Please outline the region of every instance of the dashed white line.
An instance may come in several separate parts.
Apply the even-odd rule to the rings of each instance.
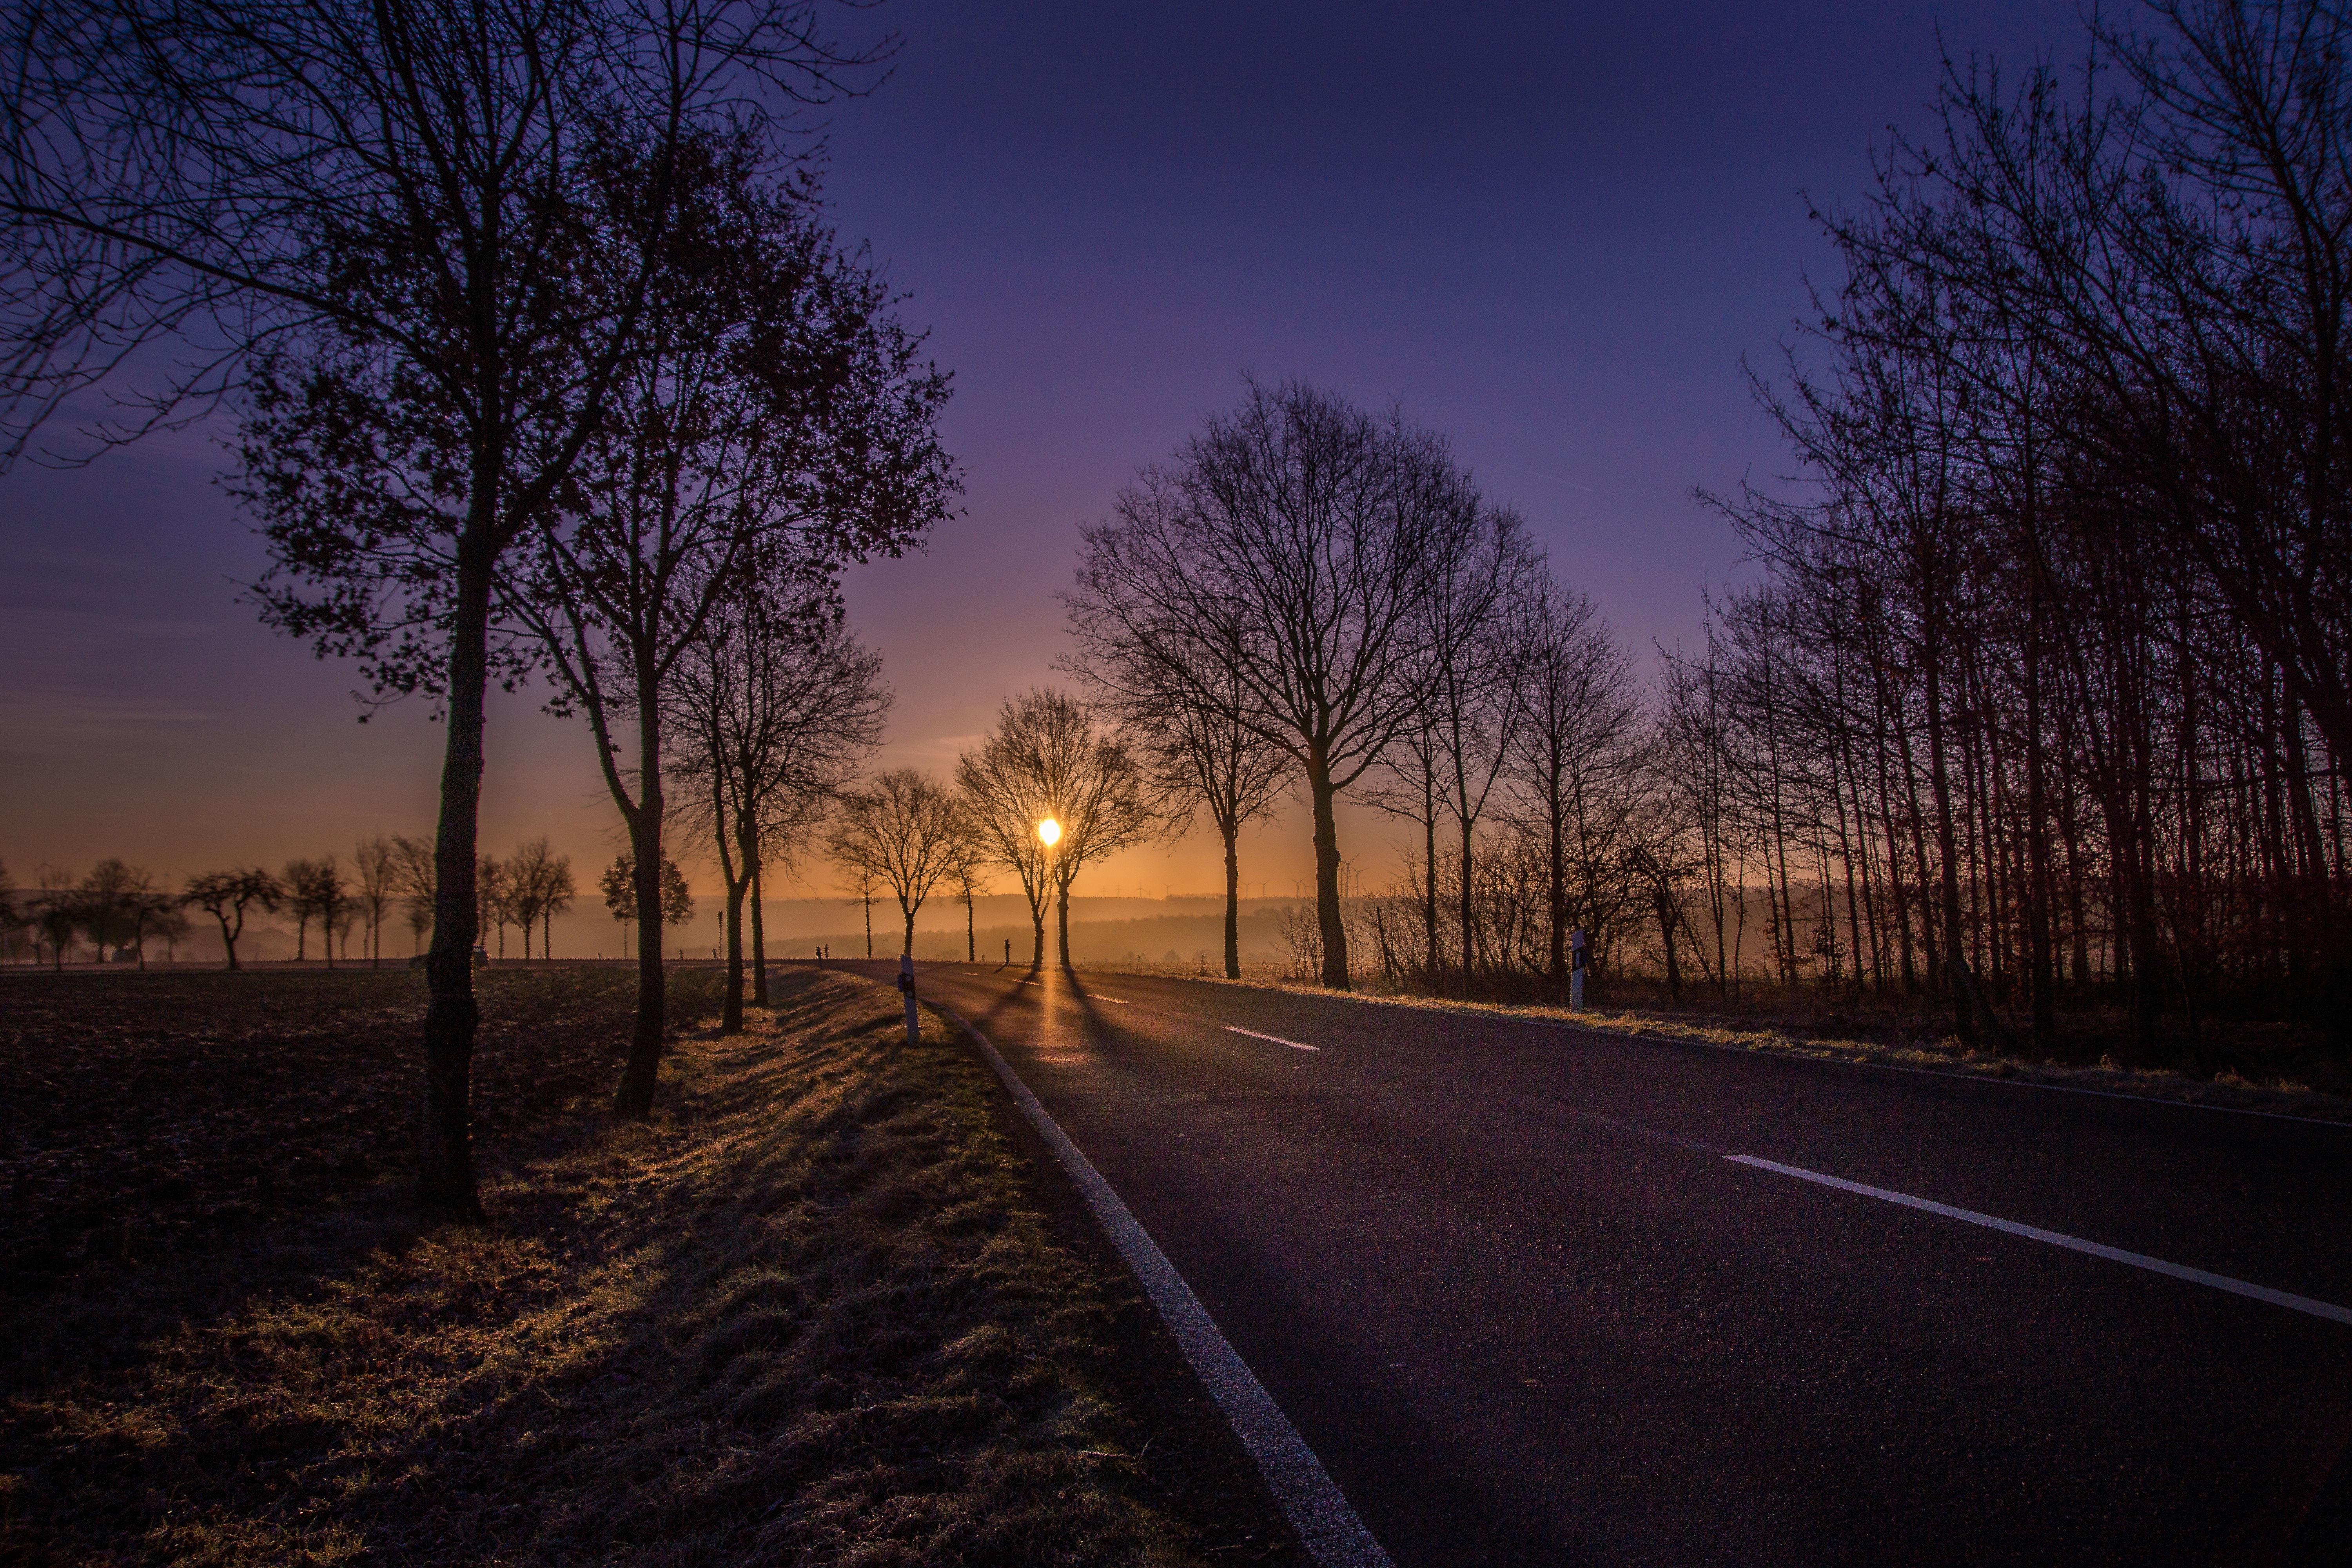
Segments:
[[[1132,1004],[1125,999],[1118,998],[1093,993],[1083,993],[1090,999],[1109,1002],[1116,1005],[1128,1005]]]
[[[1723,1156],[1735,1163],[1976,1225],[2273,1304],[2331,1321],[2352,1325],[2352,1310],[2252,1283],[2005,1219],[1752,1156],[1735,1154]]]
[[[1319,1047],[1274,1036],[1227,1025],[1226,1031],[1282,1045],[1303,1051],[1318,1051]]]

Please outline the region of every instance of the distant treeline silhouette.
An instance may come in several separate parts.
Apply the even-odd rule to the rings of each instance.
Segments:
[[[43,866],[32,889],[17,889],[0,862],[0,935],[10,962],[45,962],[60,968],[84,948],[88,962],[147,963],[149,942],[165,943],[167,961],[192,934],[198,913],[215,922],[227,969],[242,967],[238,946],[253,916],[289,917],[295,926],[295,962],[308,961],[312,931],[326,965],[354,962],[353,940],[361,946],[356,961],[382,965],[384,925],[396,913],[404,918],[416,952],[433,926],[436,891],[432,845],[423,838],[377,836],[360,840],[347,868],[335,855],[288,860],[278,872],[245,865],[192,875],[175,890],[147,869],[109,858],[82,878]],[[524,959],[530,957],[533,927],[541,931],[541,956],[551,953],[551,921],[572,905],[577,890],[569,856],[556,856],[545,837],[525,842],[504,860],[483,857],[476,879],[480,926],[494,929],[500,958],[509,925],[519,929]]]

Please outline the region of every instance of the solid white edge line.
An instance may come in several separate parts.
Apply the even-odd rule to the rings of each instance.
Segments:
[[[982,1032],[950,1009],[940,1008],[965,1028],[1034,1130],[1054,1151],[1154,1305],[1192,1368],[1217,1402],[1312,1557],[1327,1568],[1394,1568],[1389,1557],[1281,1409],[1229,1343],[1193,1292],[1118,1195]]]
[[[2352,1310],[2311,1299],[2005,1219],[1752,1156],[1735,1154],[1723,1156],[1728,1161],[2000,1231],[2300,1311],[2334,1321],[2352,1324]]]
[[[1318,1051],[1319,1047],[1233,1026],[1224,1026],[1224,1030],[1255,1038],[1283,1045],[1303,1051]]]

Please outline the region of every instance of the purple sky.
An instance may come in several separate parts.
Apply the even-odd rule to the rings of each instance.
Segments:
[[[1741,383],[1742,354],[1765,366],[1829,260],[1803,205],[1858,194],[1890,123],[1923,129],[1939,46],[2024,59],[2075,51],[2082,25],[2071,5],[1818,3],[1775,6],[1349,5],[992,6],[894,0],[848,20],[906,35],[895,77],[874,97],[830,110],[830,195],[844,238],[869,240],[957,384],[945,433],[968,471],[967,511],[920,557],[855,572],[851,609],[899,693],[887,760],[944,769],[1012,691],[1051,679],[1076,525],[1103,514],[1118,484],[1237,395],[1239,373],[1303,377],[1445,431],[1491,494],[1521,509],[1568,577],[1639,647],[1693,635],[1703,585],[1738,576],[1735,541],[1689,494],[1780,472],[1781,453]],[[260,556],[213,480],[222,458],[207,434],[189,431],[65,474],[20,466],[0,487],[0,855],[21,880],[43,859],[77,870],[110,853],[176,875],[228,861],[344,850],[362,833],[430,830],[440,736],[417,703],[353,724],[352,675],[261,630],[234,595]],[[589,865],[609,858],[612,820],[582,728],[504,700],[492,708],[485,848],[543,832]],[[1114,863],[1095,891],[1214,888],[1214,857],[1199,842]],[[1284,891],[1312,865],[1300,811],[1249,847],[1244,875]],[[1375,881],[1386,875],[1385,827],[1355,821],[1341,846]]]

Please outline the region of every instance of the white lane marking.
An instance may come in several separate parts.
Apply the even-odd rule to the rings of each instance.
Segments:
[[[1236,1026],[1226,1026],[1226,1031],[1283,1045],[1303,1051],[1318,1051],[1319,1047]]]
[[[1728,1161],[1987,1227],[2253,1299],[2342,1323],[2352,1324],[2350,1309],[2001,1218],[1747,1155],[1724,1155]]]
[[[1124,1005],[1132,1005],[1126,1000],[1093,993],[1083,993],[1090,999],[1100,1000]]]
[[[1118,1195],[1061,1129],[985,1036],[951,1010],[941,1008],[966,1029],[1029,1121],[1054,1152],[1137,1277],[1198,1376],[1213,1394],[1310,1553],[1324,1568],[1394,1568],[1389,1557],[1276,1402],[1233,1349],[1197,1297]]]

